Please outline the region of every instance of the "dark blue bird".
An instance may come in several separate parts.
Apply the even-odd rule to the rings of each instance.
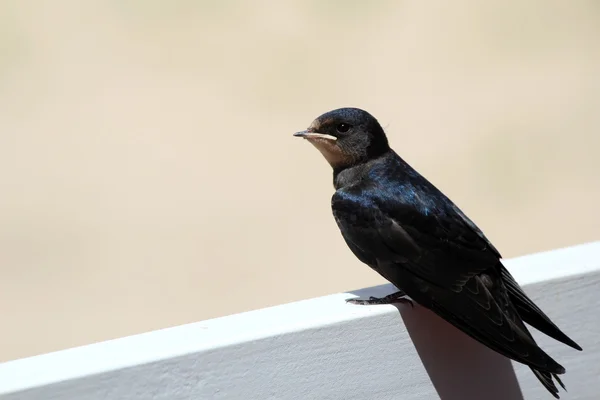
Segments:
[[[397,287],[400,291],[380,299],[348,300],[356,304],[383,304],[407,302],[406,296],[432,311],[473,338],[502,355],[529,366],[537,377],[553,396],[559,397],[553,378],[564,388],[557,374],[563,374],[566,370],[539,347],[526,327],[525,322],[551,337],[576,349],[582,348],[563,333],[529,298],[501,262],[501,255],[480,230],[453,202],[409,165],[390,148],[385,133],[376,119],[365,111],[354,108],[342,108],[325,113],[316,119],[307,130],[294,134],[306,139],[320,151],[332,167],[335,192],[331,201],[334,218],[348,246],[357,257]]]

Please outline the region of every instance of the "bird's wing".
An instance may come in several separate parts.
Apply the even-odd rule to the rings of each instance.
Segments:
[[[519,315],[525,322],[551,337],[573,348],[582,351],[581,347],[558,328],[550,319],[525,293],[505,267],[501,265],[500,270],[503,282],[507,290],[511,300],[517,310]]]
[[[356,238],[360,236],[364,246],[380,260],[399,262],[403,264],[423,280],[459,292],[470,278],[498,264],[500,256],[498,252],[469,219],[452,203],[433,205],[439,209],[428,209],[417,204],[404,202],[401,196],[390,197],[377,190],[368,191],[364,190],[359,193],[339,189],[332,198],[332,208],[337,222],[343,234],[356,242]],[[361,244],[353,243],[360,248]]]
[[[472,229],[459,213],[452,213],[447,210],[436,210],[437,212],[421,212],[414,204],[403,204],[394,199],[381,198],[382,194],[376,191],[355,193],[350,191],[338,190],[332,199],[332,207],[336,221],[350,247],[361,260],[366,261],[399,288],[403,289],[403,282],[393,280],[398,269],[405,270],[428,286],[420,295],[428,297],[427,306],[446,320],[485,345],[510,358],[549,372],[561,373],[565,370],[538,347],[520,318],[509,298],[497,268],[499,256],[496,250],[489,246],[486,239]],[[395,203],[385,205],[385,201]],[[412,296],[409,290],[405,291]]]

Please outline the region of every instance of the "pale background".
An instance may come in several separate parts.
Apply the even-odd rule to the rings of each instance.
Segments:
[[[344,106],[361,106],[375,115],[389,133],[393,147],[454,200],[472,218],[507,257],[600,239],[600,157],[600,3],[593,1],[383,1],[379,2],[339,1],[160,1],[156,0],[50,1],[7,0],[0,2],[0,361],[17,358],[291,301],[383,283],[382,279],[355,259],[342,240],[330,212],[331,169],[312,146],[291,136],[324,111]]]

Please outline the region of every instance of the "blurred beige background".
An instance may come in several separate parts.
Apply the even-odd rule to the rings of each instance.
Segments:
[[[386,128],[395,149],[453,199],[476,222],[507,257],[600,239],[600,132],[600,5],[593,1],[386,1],[376,2],[340,1],[217,2],[176,0],[36,1],[0,1],[0,362],[41,353],[306,298],[384,283],[348,251],[330,213],[331,171],[313,146],[290,136],[324,111],[344,106],[358,106],[372,112]]]

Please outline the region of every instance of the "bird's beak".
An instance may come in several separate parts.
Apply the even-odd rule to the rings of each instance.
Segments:
[[[306,130],[294,133],[293,136],[297,137],[301,137],[307,139],[315,138],[328,140],[335,141],[337,140],[337,137],[331,135],[314,132],[309,129],[310,130]]]

